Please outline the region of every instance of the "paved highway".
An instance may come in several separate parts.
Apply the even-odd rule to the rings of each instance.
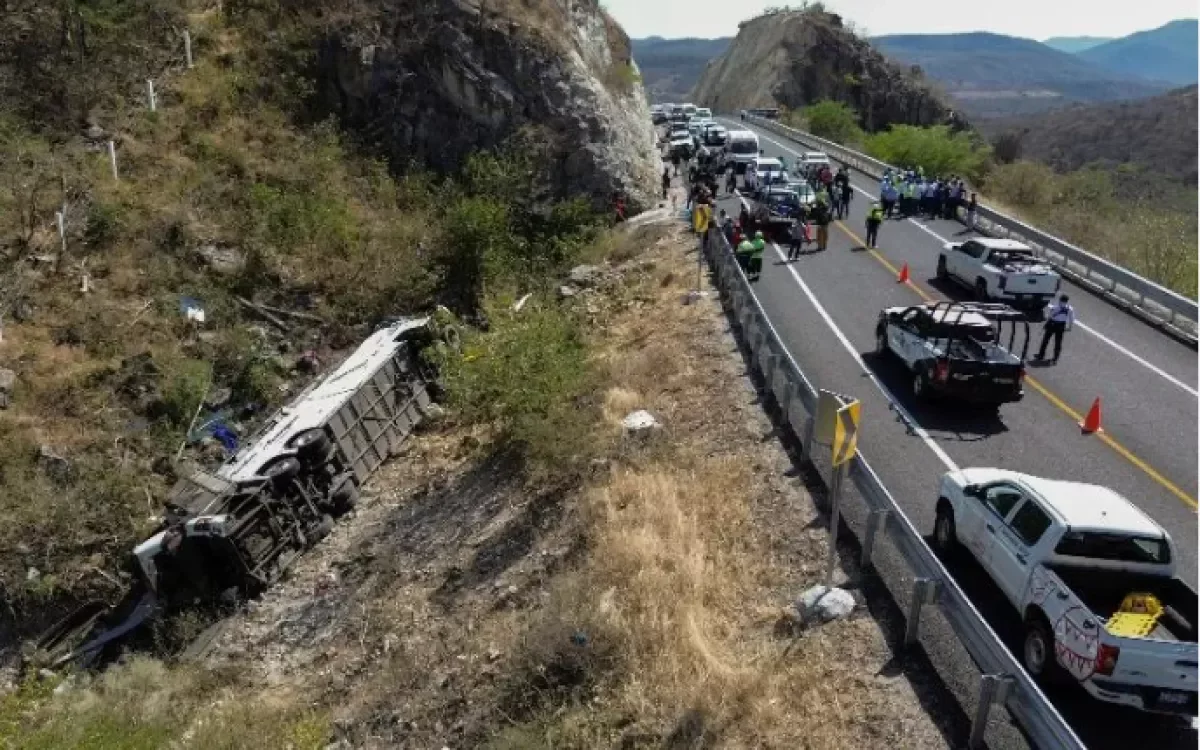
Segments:
[[[856,194],[849,217],[831,227],[829,248],[788,263],[783,249],[771,245],[754,291],[792,355],[815,384],[859,397],[863,401],[859,446],[918,529],[932,530],[937,477],[955,467],[996,466],[1038,475],[1107,485],[1124,494],[1170,531],[1179,548],[1181,575],[1197,586],[1197,352],[1065,281],[1080,321],[1066,339],[1058,366],[1029,368],[1024,401],[1003,406],[998,416],[917,403],[911,398],[908,375],[895,362],[874,356],[876,316],[887,306],[916,304],[929,299],[967,299],[967,291],[935,281],[935,264],[942,242],[963,239],[964,227],[952,221],[888,220],[881,229],[877,251],[864,249],[865,213],[878,193],[875,179],[853,172]],[[1077,690],[1050,694],[1090,748],[1122,747],[1151,740],[1160,747],[1195,747],[1196,733],[1161,719],[1098,704]],[[982,572],[968,564],[954,573],[1009,646],[1020,648],[1020,624]],[[766,155],[794,160],[804,147],[752,126]],[[1078,425],[1096,396],[1102,398],[1104,433],[1084,436]],[[718,206],[735,215],[740,209],[740,197],[721,195]],[[1040,341],[1040,325],[1031,325],[1031,357]],[[912,282],[898,284],[897,271],[907,262]]]
[[[1181,575],[1197,584],[1197,352],[1079,288],[1064,282],[1080,322],[1066,337],[1063,356],[1056,367],[1030,367],[1025,401],[1004,406],[998,418],[912,404],[903,372],[887,364],[873,361],[875,319],[883,307],[918,303],[924,299],[969,298],[966,290],[934,280],[939,246],[966,236],[960,223],[941,220],[889,220],[881,227],[878,251],[862,250],[866,211],[877,194],[876,181],[854,172],[855,197],[849,217],[831,227],[829,249],[783,265],[780,251],[771,250],[757,292],[775,324],[785,330],[794,356],[824,384],[843,383],[848,375],[863,380],[863,367],[873,370],[927,432],[929,437],[877,434],[878,448],[870,445],[875,421],[896,421],[885,398],[867,382],[858,388],[879,394],[882,414],[865,413],[864,449],[894,493],[907,498],[916,519],[932,523],[932,494],[936,476],[950,466],[999,466],[1044,476],[1092,482],[1112,487],[1132,500],[1172,533],[1179,547]],[[754,129],[766,154],[793,160],[804,148],[760,129]],[[1083,436],[1077,425],[1096,397],[1102,398],[1104,433]],[[896,283],[898,269],[907,262],[913,279],[908,285]],[[1040,341],[1040,325],[1031,325],[1031,357]],[[736,197],[721,200],[721,206],[732,212],[740,209]]]

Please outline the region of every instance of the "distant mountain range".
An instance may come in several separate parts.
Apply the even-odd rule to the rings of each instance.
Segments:
[[[1137,101],[1075,106],[1043,114],[982,121],[979,125],[984,134],[995,140],[1002,135],[1015,136],[1019,143],[1018,157],[1044,162],[1060,170],[1074,170],[1086,165],[1111,166],[1130,163],[1148,168],[1154,175],[1183,182],[1195,186],[1197,182],[1197,86],[1193,85],[1158,96]]]
[[[1182,85],[1197,83],[1198,45],[1198,19],[1181,19],[1152,30],[1140,32],[1088,48],[1078,53],[1079,58],[1115,72]]]
[[[1197,19],[1180,19],[1158,28],[1115,39],[1099,37],[1058,37],[1041,42],[985,32],[936,35],[894,35],[871,38],[870,42],[887,56],[907,65],[918,65],[927,78],[942,87],[971,119],[1034,113],[1076,104],[1135,99],[1161,94],[1173,88],[1197,82]],[[632,40],[634,54],[652,102],[687,100],[709,63],[728,50],[731,39],[668,39],[654,37]]]
[[[1106,42],[1112,41],[1112,37],[1101,37],[1079,36],[1077,37],[1054,37],[1043,41],[1042,43],[1052,48],[1060,51],[1074,54]]]
[[[684,102],[700,78],[708,63],[725,52],[733,38],[705,39],[688,38],[680,39],[666,39],[658,37],[631,40],[634,58],[641,72],[644,84],[651,102]]]
[[[1077,102],[1097,102],[1145,97],[1164,92],[1171,84],[1146,80],[1133,74],[1113,71],[1075,55],[1057,50],[1036,41],[984,32],[932,35],[896,35],[871,38],[871,43],[893,59],[919,67],[946,90],[968,114],[979,117],[1036,112]]]

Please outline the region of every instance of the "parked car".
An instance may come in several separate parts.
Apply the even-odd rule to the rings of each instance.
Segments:
[[[1000,469],[972,468],[946,473],[940,482],[933,542],[946,554],[964,548],[981,565],[1025,623],[1021,655],[1026,671],[1042,682],[1074,682],[1100,701],[1128,706],[1145,711],[1191,717],[1197,715],[1197,593],[1175,574],[1177,551],[1168,533],[1126,498],[1103,486],[1042,478]]]

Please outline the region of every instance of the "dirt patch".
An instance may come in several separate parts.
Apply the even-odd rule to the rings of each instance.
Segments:
[[[249,682],[295,703],[329,709],[343,747],[491,747],[495,748],[938,747],[947,745],[906,675],[897,672],[883,632],[861,605],[851,618],[800,632],[783,613],[804,589],[817,583],[826,551],[821,519],[765,415],[714,294],[684,303],[695,276],[695,245],[681,227],[638,229],[645,251],[617,267],[624,284],[604,292],[587,292],[562,303],[586,306],[598,359],[607,374],[601,418],[612,439],[583,475],[530,477],[513,455],[487,451],[487,435],[452,426],[419,436],[377,476],[358,510],[283,583],[227,626],[206,660],[213,666],[240,666]],[[626,436],[619,421],[635,408],[651,411],[662,427]]]

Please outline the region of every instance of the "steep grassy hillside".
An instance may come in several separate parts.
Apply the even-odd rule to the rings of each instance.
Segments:
[[[724,53],[733,39],[729,38],[709,39],[664,39],[659,37],[632,40],[633,55],[638,65],[648,95],[653,102],[683,102],[690,95],[710,61]]]
[[[433,172],[417,158],[401,163],[360,131],[341,132],[315,94],[324,71],[317,65],[324,42],[352,28],[370,29],[378,5],[344,4],[335,13],[299,0],[235,3],[200,0],[100,0],[51,4],[11,2],[0,22],[0,338],[0,504],[0,662],[26,636],[83,598],[109,598],[120,592],[128,551],[154,526],[177,453],[211,463],[222,459],[221,447],[188,426],[215,418],[243,434],[270,408],[299,391],[310,377],[388,317],[427,311],[439,302],[474,317],[494,294],[549,288],[549,277],[576,260],[604,221],[591,208],[606,180],[637,182],[639,154],[620,152],[597,123],[585,137],[598,143],[573,165],[591,178],[576,193],[546,156],[581,134],[509,119],[460,127],[454,169]],[[517,14],[471,21],[477,34],[503,26],[513,65],[557,69],[582,88],[578,100],[559,92],[555,112],[589,109],[608,95],[645,124],[649,112],[619,65],[588,79],[559,39],[583,38],[596,56],[595,39],[611,39],[609,57],[621,61],[623,32],[597,10],[587,29],[553,25],[568,17],[513,7]],[[511,108],[540,112],[542,90],[526,94],[495,77],[473,94],[501,96]],[[190,29],[196,66],[186,69],[181,30]],[[159,108],[148,111],[145,79],[155,80]],[[107,156],[112,141],[120,177],[113,178]],[[55,230],[58,211],[65,213],[65,243]],[[500,132],[508,133],[500,150],[484,153]],[[202,323],[184,315],[188,307],[204,310]],[[404,113],[393,113],[393,127],[405,127]],[[271,305],[273,315],[245,303]],[[472,50],[459,45],[456,60]]]
[[[726,53],[709,65],[693,93],[697,103],[727,112],[749,107],[781,105],[795,110],[822,100],[835,100],[853,107],[862,118],[862,126],[868,130],[882,129],[893,123],[929,125],[946,121],[951,111],[942,96],[916,72],[895,65],[844,26],[840,17],[814,6],[801,10],[772,11],[741,24],[739,31]]]
[[[1155,29],[1140,32],[1091,47],[1078,53],[1080,58],[1109,70],[1124,74],[1181,85],[1197,83],[1198,47],[1198,19],[1180,19]]]
[[[1031,40],[979,32],[965,34],[880,36],[870,39],[873,45],[895,60],[920,67],[928,76],[939,83],[965,111],[978,116],[1025,113],[1052,108],[1073,102],[1089,102],[1136,98],[1160,93],[1168,87],[1131,75],[1111,71],[1072,55]]]

